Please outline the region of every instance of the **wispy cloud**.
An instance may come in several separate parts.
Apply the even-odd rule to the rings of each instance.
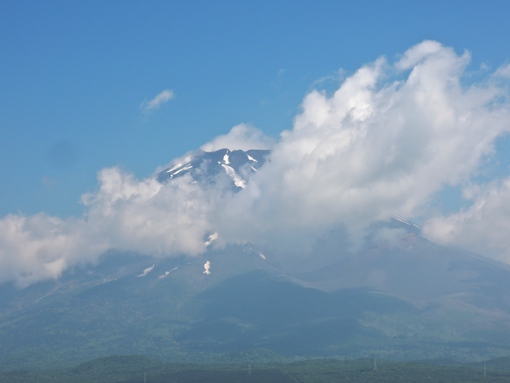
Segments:
[[[430,239],[441,244],[462,247],[510,264],[510,238],[508,234],[510,230],[510,176],[500,180],[495,180],[485,185],[473,185],[464,189],[463,197],[473,203],[469,208],[445,216],[439,215],[428,220],[425,224],[423,230],[424,234]]]
[[[146,100],[140,104],[140,108],[142,109],[144,113],[149,113],[159,109],[162,105],[175,98],[175,93],[171,90],[165,89],[153,98],[153,99],[148,101]]]
[[[495,73],[495,75],[501,77],[505,78],[510,79],[510,64],[507,64],[507,65],[500,67]]]

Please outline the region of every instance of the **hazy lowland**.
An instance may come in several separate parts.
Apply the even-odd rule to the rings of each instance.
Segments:
[[[158,383],[169,382],[209,382],[242,383],[246,382],[283,383],[300,382],[304,383],[353,382],[393,382],[400,381],[448,383],[455,382],[507,382],[510,377],[510,359],[500,358],[481,363],[460,363],[447,360],[423,362],[400,362],[371,359],[343,360],[319,359],[296,362],[248,363],[242,360],[256,358],[265,352],[260,350],[256,350],[238,356],[238,364],[168,364],[140,356],[116,356],[97,359],[81,364],[73,368],[31,371],[15,371],[7,373],[0,373],[0,382],[26,383],[35,382],[92,383],[112,382],[119,383],[154,382]]]

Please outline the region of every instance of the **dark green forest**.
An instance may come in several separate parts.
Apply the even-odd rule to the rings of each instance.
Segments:
[[[510,382],[510,358],[500,358],[478,363],[461,363],[453,361],[415,361],[401,362],[371,359],[340,360],[332,359],[320,359],[283,363],[269,363],[209,364],[199,364],[165,363],[143,356],[131,356],[112,356],[93,360],[68,369],[53,369],[26,371],[11,371],[0,374],[0,382],[18,383],[44,383],[48,382],[77,383],[135,383],[139,382],[156,383],[178,382],[183,383],[215,382],[230,383],[243,382],[286,383],[299,382],[303,383],[354,382],[443,382],[447,383],[462,382]]]

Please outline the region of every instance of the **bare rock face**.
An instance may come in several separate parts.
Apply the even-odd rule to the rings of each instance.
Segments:
[[[221,180],[226,181],[235,189],[240,189],[245,188],[250,176],[257,172],[264,164],[267,156],[270,152],[266,150],[249,150],[247,151],[237,150],[222,149],[214,152],[209,152],[199,151],[181,159],[176,163],[158,173],[157,178],[159,182],[166,183],[176,178],[189,174],[195,181],[203,183],[215,183]]]

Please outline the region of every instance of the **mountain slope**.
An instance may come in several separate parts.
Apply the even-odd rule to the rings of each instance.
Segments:
[[[440,358],[475,359],[510,355],[510,267],[464,251],[445,248],[422,238],[418,227],[395,216],[391,221],[375,224],[358,253],[351,253],[342,232],[332,232],[317,242],[310,257],[275,254],[252,243],[217,248],[209,238],[206,252],[196,257],[177,256],[165,259],[111,251],[103,255],[99,263],[69,270],[57,280],[38,283],[21,290],[10,284],[0,285],[0,368],[33,367],[49,364],[66,366],[97,357],[118,354],[143,354],[173,361],[191,361],[218,360],[234,352],[263,349],[292,358],[324,356],[345,357]],[[157,178],[163,184],[187,175],[204,184],[218,183],[239,192],[265,161],[268,151],[231,151],[224,149],[212,153],[198,152],[158,173]],[[399,233],[393,240],[382,240],[376,235],[381,229]]]
[[[206,360],[217,355],[258,348],[264,348],[289,357],[340,356],[360,357],[371,356],[402,358],[447,357],[466,359],[509,354],[507,292],[493,297],[494,289],[499,290],[510,273],[506,268],[489,265],[482,274],[465,279],[465,270],[477,266],[480,260],[458,251],[448,262],[437,251],[450,251],[424,241],[420,246],[432,246],[436,253],[422,261],[419,252],[413,255],[419,246],[403,248],[376,247],[358,257],[331,265],[327,268],[299,275],[287,273],[270,260],[261,258],[258,250],[249,245],[209,251],[201,257],[160,260],[124,254],[110,254],[98,265],[72,271],[56,282],[45,282],[17,292],[8,306],[4,305],[0,319],[1,363],[4,368],[53,364],[68,365],[96,357],[117,354],[144,354],[174,361]],[[433,282],[419,279],[420,267],[411,275],[395,277],[409,272],[421,262],[428,263],[431,270],[435,268],[439,271],[435,281],[444,291],[436,290],[429,294],[425,305],[420,287],[427,288]],[[11,285],[0,286],[2,296],[15,290]],[[374,270],[386,273],[386,279],[373,278]],[[211,275],[204,274],[205,261],[211,262]],[[494,285],[490,286],[488,280],[491,276]],[[408,264],[400,262],[408,257]]]

